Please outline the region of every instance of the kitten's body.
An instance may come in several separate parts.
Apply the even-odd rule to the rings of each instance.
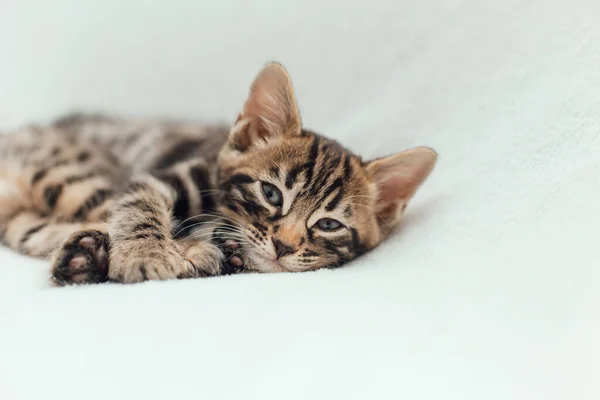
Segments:
[[[407,201],[429,173],[435,161],[435,153],[427,149],[419,149],[367,163],[335,142],[302,129],[289,77],[280,65],[272,64],[264,69],[256,80],[242,113],[232,128],[179,122],[131,121],[95,116],[71,116],[45,127],[30,127],[0,136],[0,238],[11,248],[36,257],[53,257],[52,279],[56,284],[101,282],[108,279],[121,282],[208,276],[243,270],[263,272],[302,271],[341,265],[379,244],[397,221]],[[207,222],[218,214],[216,223]]]
[[[125,251],[122,257],[127,259],[141,252],[155,252],[157,243],[169,239],[175,226],[181,237],[190,232],[184,228],[197,220],[192,219],[184,223],[189,217],[215,213],[216,196],[214,189],[217,155],[226,140],[229,131],[227,126],[209,126],[190,122],[158,121],[135,121],[99,116],[75,115],[63,118],[48,126],[30,126],[0,136],[0,234],[5,244],[29,256],[48,258],[72,235],[81,231],[96,230],[103,232],[113,229],[112,236],[125,236],[132,251]],[[173,198],[162,213],[159,206],[147,213],[119,209],[119,201],[147,199],[148,205],[160,201],[160,192]],[[125,218],[130,220],[132,233],[120,226],[119,221],[110,222],[114,213],[125,213]],[[145,272],[156,278],[178,277],[175,271]],[[145,280],[143,273],[130,279],[123,277],[124,281]],[[204,272],[198,271],[198,275],[213,274],[217,268],[213,262],[212,270]],[[181,250],[187,245],[184,241],[179,241]],[[163,258],[157,255],[156,261],[161,262]]]
[[[179,201],[174,210],[174,217],[186,218],[204,211],[214,212],[214,192],[199,193],[205,189],[214,188],[217,155],[227,139],[230,127],[223,125],[207,125],[198,123],[150,120],[129,120],[99,115],[71,115],[46,126],[29,126],[0,136],[0,177],[5,183],[16,182],[24,201],[33,201],[32,208],[69,219],[83,203],[77,202],[91,197],[99,190],[110,191],[104,200],[86,211],[86,220],[90,222],[100,220],[98,210],[110,212],[110,206],[132,179],[147,174],[169,177],[174,174],[181,181],[182,191]]]

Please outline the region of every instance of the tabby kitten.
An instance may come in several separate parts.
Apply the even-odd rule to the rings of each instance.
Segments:
[[[155,280],[202,277],[246,271],[263,272],[299,272],[339,266],[378,245],[396,225],[407,203],[432,170],[437,154],[429,148],[418,148],[366,162],[337,143],[302,127],[290,77],[281,65],[272,62],[257,75],[241,113],[231,128],[167,121],[132,121],[96,116],[71,116],[44,127],[28,127],[0,136],[0,237],[7,246],[28,255],[52,259],[51,281],[58,285],[113,281],[127,283]]]

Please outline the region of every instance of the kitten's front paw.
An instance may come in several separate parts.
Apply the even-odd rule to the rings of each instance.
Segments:
[[[186,271],[178,277],[183,278],[191,278],[211,276],[216,276],[221,274],[221,266],[224,260],[223,252],[216,246],[208,242],[193,242],[187,246],[183,250],[187,265]]]
[[[159,248],[149,248],[143,247],[128,250],[124,249],[114,249],[111,253],[111,265],[108,275],[109,279],[115,281],[122,283],[136,283],[151,280],[164,280],[175,279],[185,272],[185,261],[183,257],[175,247]]]
[[[107,234],[96,230],[75,232],[54,255],[51,271],[51,280],[55,285],[62,286],[72,284],[99,283],[106,281],[109,264],[109,239]]]
[[[244,265],[243,259],[241,253],[241,246],[236,242],[232,240],[226,240],[222,245],[223,252],[225,256],[222,266],[222,274],[228,275],[242,272],[245,270]]]

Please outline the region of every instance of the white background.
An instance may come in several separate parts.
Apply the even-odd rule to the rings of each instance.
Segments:
[[[368,158],[423,144],[436,148],[441,156],[436,170],[409,208],[403,229],[382,247],[344,269],[305,274],[249,276],[135,285],[50,289],[46,283],[47,265],[0,249],[0,398],[5,399],[446,399],[599,399],[600,366],[600,257],[597,252],[600,234],[600,3],[592,0],[418,1],[401,0],[349,2],[331,0],[245,1],[0,0],[0,130],[31,121],[43,121],[70,110],[111,111],[126,115],[158,115],[231,121],[242,105],[251,80],[266,61],[278,60],[289,68],[306,126],[339,139]]]

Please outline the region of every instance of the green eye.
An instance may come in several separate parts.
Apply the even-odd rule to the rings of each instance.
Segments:
[[[330,218],[322,218],[324,219],[320,219],[317,223],[318,228],[324,231],[335,231],[341,228],[342,224],[338,221]]]
[[[269,203],[277,207],[282,207],[283,197],[281,191],[273,185],[265,182],[261,182],[261,187],[263,194]]]

